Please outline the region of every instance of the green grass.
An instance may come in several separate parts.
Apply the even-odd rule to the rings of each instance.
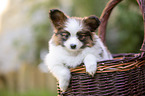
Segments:
[[[0,96],[57,96],[57,92],[54,93],[47,90],[31,90],[24,92],[20,92],[22,93],[18,92],[11,92],[4,90],[0,90]]]

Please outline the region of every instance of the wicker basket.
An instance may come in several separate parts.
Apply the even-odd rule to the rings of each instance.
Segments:
[[[82,63],[79,67],[72,69],[71,70],[70,68],[72,77],[71,78],[70,84],[66,92],[61,92],[58,86],[58,90],[57,88],[59,96],[145,96],[145,36],[144,38],[144,42],[143,42],[141,50],[143,52],[136,54],[132,53],[128,53],[122,54],[113,55],[114,59],[113,60],[109,60],[103,61],[98,62],[98,66],[97,71],[94,77],[92,77],[87,74],[86,74],[84,65]],[[105,35],[107,22],[112,10],[118,3],[122,1],[123,0],[110,0],[104,10],[100,18],[102,23],[101,24],[99,28],[99,35],[103,42],[105,42]],[[137,1],[142,12],[144,23],[144,34],[145,32],[145,16],[145,0],[137,0]]]

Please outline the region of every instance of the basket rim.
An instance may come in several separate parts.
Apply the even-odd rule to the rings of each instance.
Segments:
[[[96,73],[112,72],[123,71],[127,71],[132,69],[137,68],[145,64],[145,59],[144,60],[141,58],[145,58],[145,57],[144,55],[143,57],[141,53],[122,53],[120,54],[114,54],[113,57],[115,57],[111,60],[106,60],[97,62],[97,69]],[[86,73],[86,69],[84,64],[82,63],[81,65],[75,68],[70,68],[70,72],[75,73]]]

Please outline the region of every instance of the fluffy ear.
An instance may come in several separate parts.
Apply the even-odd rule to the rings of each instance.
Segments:
[[[67,17],[64,13],[57,9],[52,9],[51,11],[50,9],[49,16],[55,28],[61,28],[64,24],[65,20],[66,22]]]
[[[95,32],[96,28],[97,29],[101,22],[100,21],[98,17],[94,16],[90,16],[86,18],[84,18],[83,22],[88,29],[92,32]]]

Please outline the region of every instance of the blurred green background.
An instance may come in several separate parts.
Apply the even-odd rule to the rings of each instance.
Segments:
[[[70,16],[83,17],[91,15],[95,15],[100,16],[105,6],[109,0],[0,0],[0,96],[57,96],[56,85],[56,81],[54,77],[49,73],[44,64],[43,61],[44,56],[48,53],[48,41],[51,37],[53,33],[53,28],[50,23],[48,16],[49,9],[56,8],[60,9],[64,12]],[[109,49],[113,54],[122,53],[136,53],[140,52],[140,48],[143,41],[143,21],[141,13],[136,0],[123,0],[113,11],[109,20],[107,28],[106,43]]]

